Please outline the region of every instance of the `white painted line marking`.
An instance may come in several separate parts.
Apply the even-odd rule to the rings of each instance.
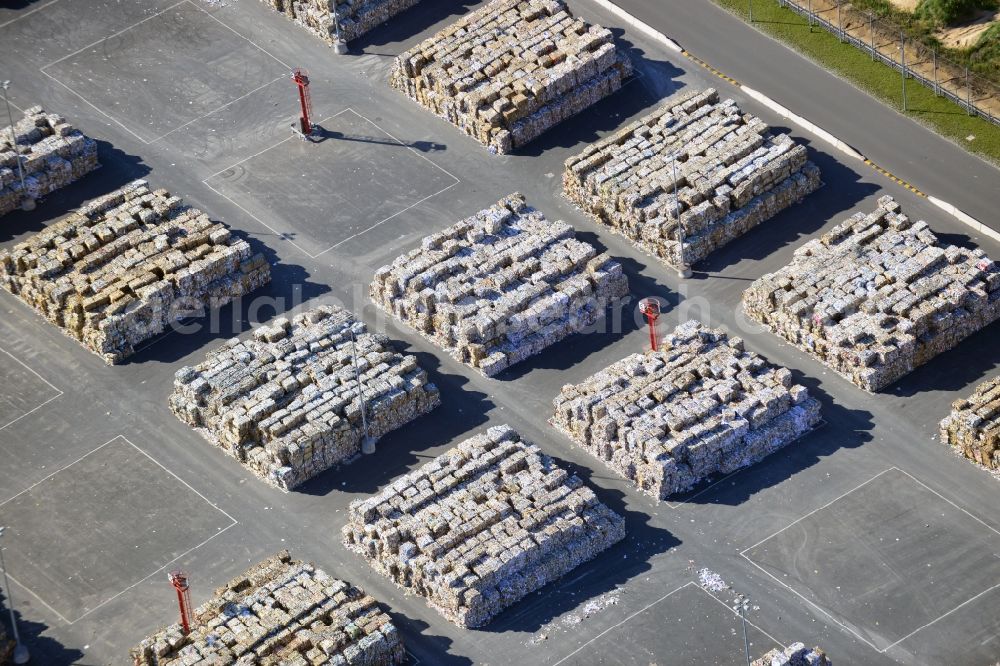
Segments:
[[[64,392],[53,385],[22,361],[2,347],[0,347],[0,351],[22,366],[37,377],[57,393],[56,395],[46,400],[29,411],[1,426],[0,431],[37,411],[46,405],[64,395]]]
[[[285,233],[278,230],[268,224],[208,182],[219,175],[284,144],[297,136],[292,135],[237,162],[218,171],[201,181],[214,192],[228,201],[266,228],[285,240],[309,258],[314,259],[368,232],[461,183],[459,178],[412,147],[407,145],[373,121],[349,107],[320,121],[316,124],[322,127],[325,123],[345,113],[350,112],[372,125],[395,142],[413,153],[453,179],[453,183],[434,193],[422,198],[390,216],[360,231],[345,238],[316,254],[312,254],[294,241],[285,237]]]
[[[47,68],[74,56],[107,40],[117,37],[142,24],[158,17],[163,14],[189,2],[189,0],[180,0],[180,1],[152,15],[114,33],[97,40],[63,57],[44,65],[40,68],[43,72]]]
[[[115,33],[102,38],[86,46],[41,67],[40,72],[79,98],[85,103],[143,143],[149,145],[212,115],[238,102],[284,78],[284,74],[230,101],[151,140],[147,140],[89,100],[80,93],[59,79],[44,70],[110,39],[117,37],[186,3],[221,25],[287,69],[292,69],[289,65],[190,0],[181,0],[176,3]]]
[[[83,95],[58,79],[49,74],[42,69],[41,73],[48,77],[53,81],[61,86],[77,97],[86,104],[105,117],[110,121],[114,123],[130,134],[144,144],[150,143],[137,134],[122,123],[104,111],[84,97]]]
[[[56,3],[60,0],[51,0],[50,2],[43,4],[28,11],[20,14],[14,18],[0,24],[0,29],[9,25]]]
[[[860,484],[838,496],[829,502],[808,513],[781,529],[740,552],[743,554],[760,545],[766,541],[782,533],[793,526],[820,511],[828,507],[834,503],[873,481],[883,475],[897,468],[890,467],[877,474],[868,480]]]
[[[784,649],[788,646],[786,645],[767,632],[750,620],[748,618],[747,624],[753,627],[783,649]],[[698,588],[714,599],[737,617],[741,617],[739,613],[731,607],[731,605],[723,601],[714,595],[713,593],[699,585]]]
[[[172,564],[198,549],[228,530],[239,524],[237,520],[186,482],[132,442],[123,435],[118,435],[72,462],[47,476],[33,485],[7,500],[0,503],[0,507],[28,492],[42,483],[119,439],[131,446],[187,488],[213,508],[231,521],[229,525],[220,529],[214,534],[170,560],[149,574],[92,608],[73,620],[69,620],[63,616],[37,594],[27,586],[8,575],[16,584],[30,594],[62,620],[66,625],[72,625],[163,571]]]
[[[219,19],[212,13],[210,13],[204,8],[199,5],[195,4],[190,0],[186,0],[199,10],[235,34],[249,43],[256,48],[264,53],[283,66],[291,72],[292,66],[288,64],[258,44]]]
[[[829,612],[766,570],[747,556],[746,553],[816,513],[824,509],[890,471],[897,471],[908,477],[927,490],[998,535],[999,531],[968,511],[956,504],[909,473],[894,466],[883,471],[824,505],[807,514],[766,538],[740,552],[744,559],[762,572],[827,617],[833,622],[879,653],[884,653],[906,640],[925,628],[930,626],[993,590],[1000,588],[1000,583],[980,592],[976,595],[882,649],[836,618]]]
[[[243,100],[252,95],[277,82],[286,78],[286,76],[282,75],[250,91],[245,94],[210,111],[175,128],[147,142],[149,144],[155,143],[166,137],[210,116],[234,104]]]
[[[648,610],[674,594],[692,585],[697,589],[707,594],[714,600],[721,604],[732,614],[739,616],[729,605],[723,602],[693,581],[689,581],[669,592],[601,632],[555,663],[551,666],[558,666],[566,661],[594,642]],[[781,642],[776,639],[753,622],[748,619],[746,623],[756,629],[782,648],[787,647]]]

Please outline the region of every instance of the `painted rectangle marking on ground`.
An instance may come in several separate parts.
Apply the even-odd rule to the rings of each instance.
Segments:
[[[8,528],[3,542],[5,558],[11,579],[68,625],[77,622],[239,523],[234,518],[121,434],[0,504],[0,523]]]
[[[745,560],[874,649],[883,653],[1000,586],[1000,532],[900,468],[891,467],[741,552]]]

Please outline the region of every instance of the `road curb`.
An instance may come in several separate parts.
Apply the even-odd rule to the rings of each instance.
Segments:
[[[682,50],[679,44],[651,26],[636,18],[625,10],[609,0],[593,0],[596,4],[620,17],[627,24],[631,27],[662,43],[671,50],[681,54]]]
[[[936,206],[947,212],[961,222],[972,228],[978,232],[1000,242],[1000,232],[997,231],[985,225],[975,218],[947,202],[932,196],[927,196],[928,200]]]
[[[866,160],[864,156],[845,142],[811,122],[795,114],[785,107],[779,104],[767,96],[745,85],[741,85],[741,89],[749,96],[782,116],[822,139],[850,157],[862,161]]]

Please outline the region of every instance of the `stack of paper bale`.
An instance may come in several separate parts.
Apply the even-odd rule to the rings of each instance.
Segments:
[[[422,245],[376,271],[370,291],[374,302],[453,354],[455,358],[490,376],[539,352],[562,339],[593,324],[613,301],[627,295],[629,285],[620,265],[589,244],[576,239],[573,228],[560,221],[551,222],[526,203],[522,195],[516,193],[441,232],[423,238]]]
[[[364,34],[403,11],[415,5],[420,0],[263,0],[265,4],[282,13],[329,43],[335,42],[337,37],[337,27],[335,23],[335,16],[339,21],[340,35],[343,40],[350,41]]]
[[[238,664],[242,665],[331,666],[361,665],[386,666],[404,662],[405,652],[396,628],[374,599],[347,582],[334,578],[312,565],[293,560],[287,551],[282,551],[215,591],[213,598],[195,610],[190,633],[185,635],[180,624],[175,624],[148,637],[129,652],[134,666],[178,666]]]
[[[390,84],[496,152],[504,154],[526,144],[554,126],[617,91],[632,72],[631,60],[617,49],[610,31],[573,17],[563,0],[496,0],[467,15],[445,29],[397,57]]]
[[[1000,377],[981,383],[969,399],[962,399],[954,402],[952,411],[940,424],[941,441],[949,444],[968,458],[992,470],[1000,470]]]
[[[555,401],[554,424],[579,444],[646,493],[661,499],[687,489],[714,473],[728,473],[758,461],[804,434],[818,423],[820,405],[803,386],[794,384],[789,370],[772,366],[756,353],[745,351],[742,340],[691,320],[667,335],[658,351],[631,355],[576,385],[565,385]]]
[[[675,267],[681,264],[680,243],[682,238],[684,260],[690,265],[805,197],[821,185],[819,169],[808,161],[805,146],[795,144],[787,134],[772,135],[768,126],[756,116],[742,113],[733,100],[720,101],[716,90],[676,94],[657,110],[587,148],[581,154],[566,160],[563,178],[564,193],[581,208],[643,249]]]
[[[250,340],[232,339],[197,366],[181,368],[175,375],[175,389],[168,401],[173,412],[266,481],[287,491],[334,465],[349,461],[358,455],[365,432],[361,409],[364,404],[368,435],[375,440],[439,406],[440,393],[413,356],[397,353],[385,336],[369,334],[365,326],[344,309],[322,305],[292,318],[279,318],[270,325],[256,329]]]
[[[145,181],[136,181],[103,197],[91,201],[10,250],[0,252],[0,284],[109,363],[117,363],[132,353],[138,344],[164,331],[166,327],[205,307],[217,308],[269,282],[270,266],[261,254],[252,255],[249,243],[234,237],[222,223],[211,221],[206,213],[184,205],[181,198],[162,190],[151,191]]]
[[[454,623],[466,627],[482,626],[505,608],[590,559],[625,537],[624,520],[597,500],[595,494],[508,426],[499,426],[467,440],[413,472],[402,477],[370,499],[351,502],[349,522],[343,529],[346,546],[364,556],[374,568],[403,588],[426,598],[429,604]]]
[[[64,118],[56,114],[46,114],[40,106],[26,109],[23,118],[14,124],[14,141],[8,127],[0,131],[0,217],[18,207],[25,198],[37,199],[69,184],[96,168],[98,163],[96,142],[68,124]],[[25,182],[23,191],[17,164],[19,156]]]
[[[820,648],[806,648],[803,643],[797,642],[782,650],[774,649],[752,662],[752,666],[831,666],[832,662]]]
[[[742,294],[745,312],[867,391],[882,389],[1000,317],[1000,268],[981,251],[940,244],[925,222],[912,222],[891,197],[882,197],[872,214],[857,213],[822,236],[800,247],[789,265],[757,280]]]

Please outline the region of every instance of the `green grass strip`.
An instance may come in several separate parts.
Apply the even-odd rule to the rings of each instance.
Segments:
[[[778,4],[776,0],[753,0],[754,26],[781,40],[822,66],[840,75],[902,113],[902,90],[900,73],[881,63],[872,61],[871,56],[847,43],[843,43],[835,36],[815,25],[811,32],[806,18]],[[932,91],[914,79],[908,79],[906,88],[908,110],[905,114],[942,135],[951,139],[967,150],[1000,165],[1000,127],[984,119],[969,115],[963,108],[943,97],[936,97]],[[744,19],[748,20],[748,0],[714,0],[721,6]],[[967,140],[970,135],[976,138]]]

